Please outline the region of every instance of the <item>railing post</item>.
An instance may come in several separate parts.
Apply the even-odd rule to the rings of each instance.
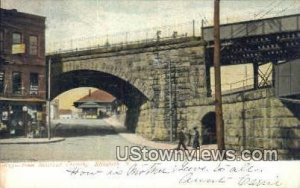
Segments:
[[[192,21],[193,29],[193,37],[195,37],[195,20]]]

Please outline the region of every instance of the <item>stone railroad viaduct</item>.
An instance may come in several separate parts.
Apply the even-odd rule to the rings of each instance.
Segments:
[[[51,59],[51,99],[65,91],[79,87],[95,87],[109,92],[127,106],[125,125],[129,130],[152,140],[170,140],[170,134],[175,139],[177,130],[182,126],[191,129],[195,126],[199,127],[202,144],[215,142],[214,111],[214,99],[210,91],[211,48],[213,44],[208,36],[178,38],[126,45],[118,45],[95,49],[50,54],[46,57]],[[284,40],[281,44],[276,40],[287,36],[295,36],[292,41],[299,42],[300,34],[299,23],[300,17],[296,14],[295,21],[298,25],[295,29],[284,31],[284,29],[267,33],[267,28],[263,28],[264,33],[257,32],[253,34],[248,32],[241,36],[233,36],[235,28],[240,28],[233,24],[231,29],[231,39],[223,38],[227,45],[236,41],[240,44],[242,37],[244,45],[251,46],[254,41],[259,41],[254,52],[247,49],[237,52],[235,48],[244,49],[239,46],[226,47],[226,53],[221,57],[229,64],[254,63],[254,74],[256,74],[255,67],[268,62],[273,62],[273,84],[263,88],[255,87],[251,89],[229,94],[223,96],[223,109],[225,132],[225,144],[227,149],[277,149],[281,158],[300,158],[300,107],[297,101],[297,91],[289,98],[283,98],[279,95],[281,91],[277,83],[282,83],[280,68],[279,60],[285,58],[286,62],[293,62],[293,66],[298,67],[299,63],[299,51],[291,50],[293,55],[288,54],[289,49],[285,48],[290,40]],[[264,27],[269,23],[277,23],[277,19],[240,23],[245,25],[247,31],[255,25],[265,21]],[[274,54],[258,47],[263,44],[271,52],[277,52],[278,46],[272,44],[279,44],[282,51]],[[247,54],[254,57],[257,53],[261,54],[251,62]],[[266,44],[262,39],[269,38],[274,40]],[[204,33],[209,33],[210,28],[204,28]],[[292,49],[299,48],[296,42]],[[285,20],[281,19],[281,26],[285,24]],[[209,136],[205,135],[207,131],[213,133]],[[258,83],[258,78],[253,80]],[[234,61],[230,61],[230,56]]]

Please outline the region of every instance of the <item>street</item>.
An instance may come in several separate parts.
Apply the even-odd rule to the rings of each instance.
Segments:
[[[0,144],[0,161],[5,162],[37,161],[64,161],[87,160],[116,160],[115,154],[116,150],[116,146],[130,146],[134,145],[116,133],[111,125],[102,120],[65,120],[57,122],[53,122],[56,126],[55,136],[66,137],[65,141],[43,144]]]

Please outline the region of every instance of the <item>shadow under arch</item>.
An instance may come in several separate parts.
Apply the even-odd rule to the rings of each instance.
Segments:
[[[216,126],[215,122],[216,120],[216,116],[215,112],[211,111],[211,112],[206,113],[201,120],[202,126],[202,144],[216,144]]]
[[[88,70],[77,70],[59,74],[60,75],[52,76],[51,81],[51,100],[60,94],[71,89],[82,87],[92,87],[100,89],[105,91],[111,94],[117,98],[120,102],[127,106],[127,110],[126,114],[125,125],[129,131],[134,132],[137,125],[138,120],[140,112],[141,105],[145,103],[148,99],[144,94],[133,85],[127,81],[120,78],[111,74],[105,73],[100,71]]]

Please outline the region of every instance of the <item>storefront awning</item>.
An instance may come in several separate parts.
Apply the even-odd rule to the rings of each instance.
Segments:
[[[102,107],[98,104],[94,102],[88,102],[84,103],[78,106],[78,108],[100,108]]]

